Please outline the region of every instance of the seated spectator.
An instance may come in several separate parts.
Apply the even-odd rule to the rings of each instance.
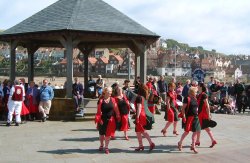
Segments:
[[[88,88],[87,86],[88,90],[88,94],[91,96],[89,97],[96,98],[96,81],[92,78],[94,77],[90,76],[88,82]]]
[[[214,97],[209,101],[210,108],[210,112],[213,113],[218,111],[220,106],[220,103],[216,96],[212,96]]]
[[[229,99],[225,97],[223,99],[222,97],[221,103],[221,107],[218,112],[218,113],[227,114],[231,114],[233,112],[232,109],[233,111],[232,100],[229,102]]]

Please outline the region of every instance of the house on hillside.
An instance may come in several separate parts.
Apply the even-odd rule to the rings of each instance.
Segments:
[[[98,48],[94,50],[94,54],[95,58],[99,58],[104,57],[109,58],[110,53],[109,49],[105,48]]]
[[[109,64],[107,68],[107,72],[108,71],[107,73],[115,73],[119,72],[122,64],[123,62],[123,57],[122,59],[120,55],[116,55],[112,53],[109,55]]]
[[[235,79],[242,77],[243,73],[242,75],[242,70],[240,68],[236,68],[234,75]]]
[[[73,61],[73,73],[79,73],[83,72],[83,62],[79,59],[75,58]],[[65,58],[66,59],[62,59],[61,63],[60,61],[59,72],[64,73],[68,72],[67,71],[67,59]]]
[[[214,72],[214,76],[213,74],[214,78],[221,80],[224,80],[226,76],[226,74],[225,70],[224,70],[220,68],[216,69]]]
[[[103,74],[107,73],[107,69],[106,68],[109,63],[109,62],[108,58],[104,57],[99,57],[101,58],[97,58],[97,63],[96,61],[95,69],[96,71],[95,72],[102,74]],[[109,67],[110,69],[113,67]]]

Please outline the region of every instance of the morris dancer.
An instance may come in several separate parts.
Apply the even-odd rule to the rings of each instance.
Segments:
[[[204,119],[205,120],[210,120],[211,118],[210,109],[208,101],[208,97],[206,93],[207,92],[206,85],[205,87],[204,83],[199,83],[198,88],[198,92],[201,92],[198,96],[199,116],[198,114],[201,128],[205,130],[209,136],[212,142],[210,148],[214,147],[217,142],[214,137],[212,132],[209,127],[202,123]],[[200,146],[200,131],[197,135],[197,139],[195,145]]]
[[[185,138],[189,133],[189,131],[191,131],[193,132],[192,139],[192,144],[190,150],[192,150],[196,153],[198,153],[198,152],[195,148],[195,144],[197,135],[200,131],[201,129],[198,116],[198,103],[196,97],[197,88],[193,87],[192,86],[189,90],[189,96],[184,98],[184,100],[182,110],[183,122],[185,123],[184,128],[185,132],[183,133],[179,142],[178,143],[178,148],[181,152],[182,148],[182,143]]]
[[[121,119],[120,115],[115,99],[111,97],[112,89],[111,87],[107,87],[109,88],[104,88],[103,93],[103,97],[99,99],[99,101],[97,111],[95,118],[95,123],[97,123],[97,127],[99,131],[99,136],[100,144],[99,151],[103,151],[104,143],[104,139],[105,141],[105,153],[108,154],[109,154],[109,149],[108,147],[110,139],[111,136],[114,135],[116,128],[116,123],[114,113],[115,112],[118,123]]]
[[[146,131],[146,129],[145,129],[147,124],[146,113],[145,109],[147,109],[149,108],[145,108],[145,107],[144,103],[147,99],[149,95],[148,94],[148,90],[147,86],[142,83],[140,83],[138,89],[138,95],[135,102],[136,112],[135,129],[135,130],[139,144],[139,147],[135,149],[135,151],[139,151],[142,150],[143,152],[144,148],[142,138],[142,134],[148,141],[150,146],[149,151],[153,150],[155,148],[155,144],[152,141],[149,135]]]
[[[180,135],[177,132],[177,123],[179,119],[178,116],[178,111],[177,107],[178,107],[176,102],[177,96],[177,95],[174,90],[175,90],[175,86],[176,87],[174,83],[169,83],[168,85],[169,89],[167,90],[169,90],[167,94],[166,105],[165,117],[164,117],[166,121],[168,121],[165,126],[161,131],[161,134],[162,132],[163,136],[166,136],[167,130],[170,125],[173,124],[173,134],[178,135]]]
[[[129,101],[128,100],[125,94],[123,94],[122,88],[118,87],[116,90],[117,92],[117,96],[115,97],[118,107],[121,117],[121,125],[119,129],[117,130],[122,131],[124,131],[124,135],[126,140],[129,140],[127,133],[127,132],[129,128],[129,124],[128,117],[130,109]]]

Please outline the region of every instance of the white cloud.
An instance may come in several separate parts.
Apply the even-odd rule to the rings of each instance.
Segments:
[[[144,26],[154,32],[160,35],[164,38],[169,38],[174,39],[180,42],[189,43],[190,46],[202,46],[207,50],[215,49],[219,52],[223,52],[228,54],[233,53],[246,53],[250,54],[250,20],[247,15],[250,15],[250,1],[246,0],[185,0],[125,0],[127,1],[119,0],[103,0],[119,10]],[[1,9],[0,18],[0,29],[6,29],[18,23],[22,20],[28,17],[56,1],[57,0],[10,0],[0,0],[0,11]]]

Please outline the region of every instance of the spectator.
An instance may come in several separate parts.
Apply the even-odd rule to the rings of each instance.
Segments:
[[[134,87],[135,85],[134,92],[134,93],[138,94],[139,84],[141,83],[140,78],[138,75],[134,82]]]
[[[190,82],[189,78],[186,82],[185,86],[183,87],[182,94],[183,97],[187,97],[188,96],[188,92],[190,87],[191,80]]]
[[[220,99],[224,99],[222,98],[227,97],[228,93],[228,87],[224,84],[226,83],[222,81],[220,84]]]
[[[79,78],[77,76],[74,80],[75,82],[72,86],[72,92],[75,105],[75,110],[76,112],[80,111],[80,108],[83,104],[83,85],[79,82]]]
[[[246,107],[247,109],[248,102],[247,97],[245,92],[244,90],[241,96],[239,107],[238,110],[240,114],[242,109],[243,111],[243,115],[245,112]]]
[[[160,78],[157,83],[158,87],[158,93],[161,99],[162,99],[161,106],[161,110],[164,111],[165,111],[166,105],[166,94],[168,90],[168,87],[166,81],[164,80],[164,76],[162,75],[161,74]]]
[[[211,92],[212,93],[210,89],[211,85],[215,83],[214,77],[210,77],[210,81],[207,83],[208,95],[211,96]]]
[[[31,81],[29,85],[29,87],[26,94],[26,104],[30,113],[30,120],[33,120],[38,118],[37,115],[39,111],[38,110],[38,102],[36,97],[39,96],[39,90],[35,86],[35,82],[33,81]]]
[[[241,80],[237,79],[235,85],[234,84],[235,89],[236,103],[237,108],[240,113],[242,106],[241,105],[242,101],[242,97],[241,97],[243,92],[245,89],[244,85],[241,83],[240,82],[240,81]]]
[[[234,83],[232,82],[231,81],[228,87],[228,96],[232,96],[230,97],[234,96],[233,97],[235,96],[235,92]]]
[[[228,114],[235,114],[235,103],[232,98],[228,98],[224,97],[222,100],[221,107],[221,112],[224,112]]]
[[[88,81],[88,85],[87,90],[88,88],[88,94],[91,96],[89,97],[96,98],[96,83],[92,76],[90,76]]]
[[[40,114],[41,112],[42,118],[42,122],[45,122],[49,115],[50,110],[51,106],[52,99],[54,98],[54,93],[53,89],[49,86],[48,85],[48,80],[46,79],[43,80],[43,85],[41,87],[39,92],[40,96],[39,109]]]
[[[19,125],[21,122],[21,115],[22,103],[24,99],[25,93],[24,87],[20,85],[19,81],[15,80],[14,83],[14,85],[10,90],[9,98],[8,103],[8,107],[9,111],[8,114],[8,118],[6,126],[8,126],[9,127],[12,121],[13,115],[14,114],[15,114],[16,122],[16,126],[20,126]]]
[[[246,95],[248,98],[248,107],[250,110],[250,86],[249,84],[246,88]]]
[[[176,89],[177,99],[178,100],[182,102],[182,95],[183,87],[181,82],[178,82],[177,85]]]
[[[218,111],[219,107],[220,107],[220,103],[216,96],[213,96],[212,99],[211,98],[209,105],[210,103],[210,112],[214,113],[214,112]]]
[[[4,96],[3,101],[3,119],[5,120],[7,119],[8,109],[7,105],[8,103],[9,98],[10,90],[12,86],[10,81],[9,80],[5,80],[3,83],[4,87],[3,88],[3,92]]]
[[[216,99],[219,100],[220,98],[219,99],[220,89],[219,80],[214,80],[215,82],[210,86],[211,96],[212,100],[215,95],[216,97]]]
[[[96,88],[98,96],[99,98],[101,96],[104,86],[104,82],[101,75],[98,75],[98,78],[96,82]]]

